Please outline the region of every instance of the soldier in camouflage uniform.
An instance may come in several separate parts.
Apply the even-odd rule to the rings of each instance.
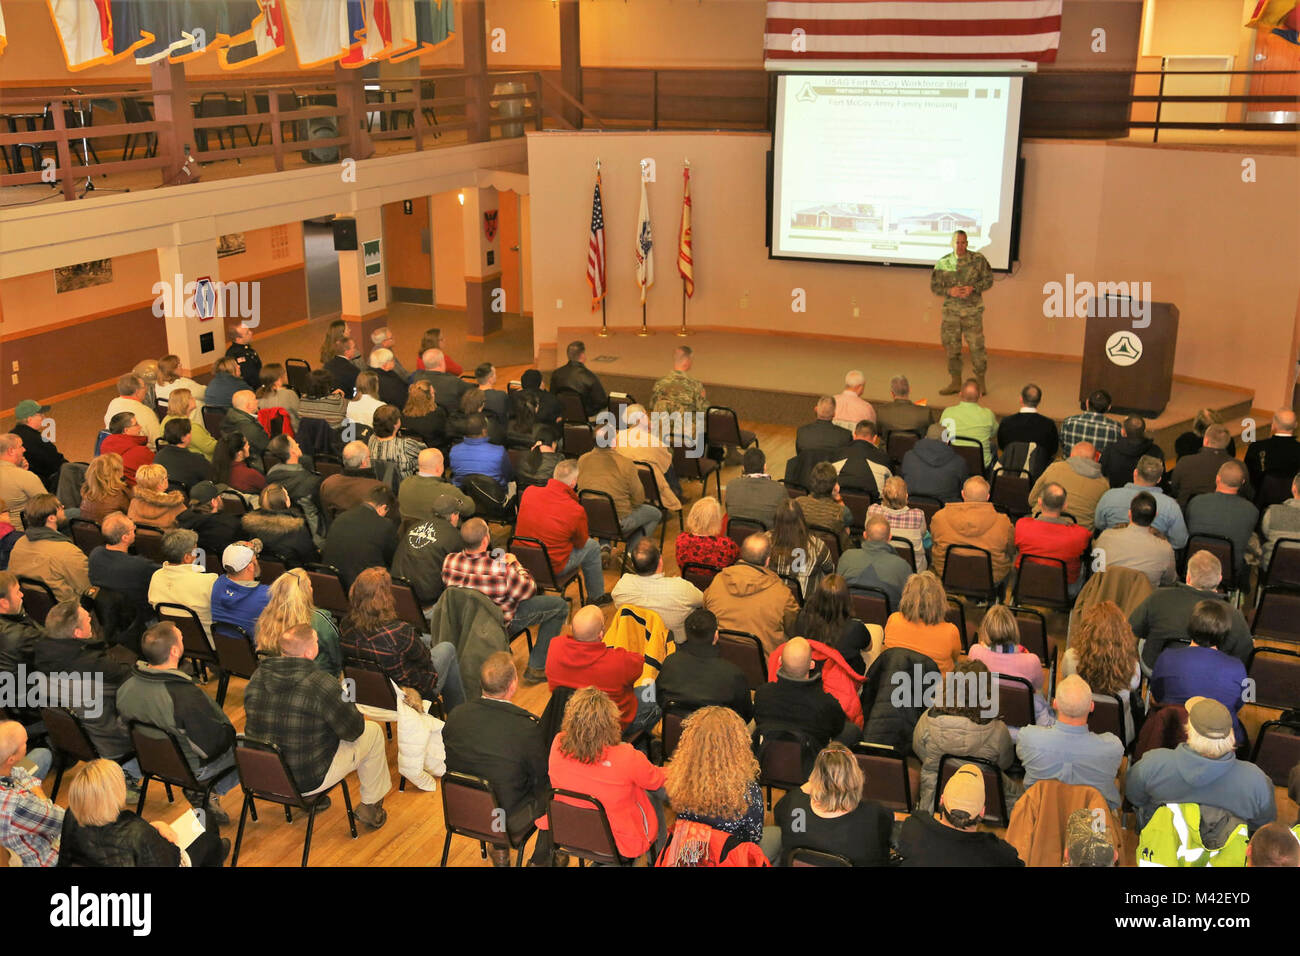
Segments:
[[[954,251],[941,258],[932,272],[931,289],[934,294],[944,297],[942,312],[941,339],[947,355],[951,381],[939,394],[956,394],[961,389],[963,366],[961,352],[963,335],[970,350],[975,377],[982,394],[986,393],[985,374],[987,362],[982,324],[983,308],[981,293],[991,287],[993,279],[991,269],[985,257],[979,252],[967,252],[967,234],[959,229],[953,237]]]
[[[707,412],[708,403],[702,383],[688,375],[693,363],[693,350],[688,346],[679,346],[674,351],[674,362],[673,371],[655,382],[651,396],[651,410],[657,413],[681,413],[684,432],[682,438],[690,448],[697,439],[695,435],[696,427],[695,414]],[[722,448],[708,450],[709,457],[720,459],[726,454]],[[681,493],[675,474],[670,474],[669,479],[676,492]]]

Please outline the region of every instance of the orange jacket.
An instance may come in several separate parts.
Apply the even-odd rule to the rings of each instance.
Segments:
[[[860,697],[861,686],[866,677],[856,673],[837,650],[813,639],[810,643],[814,662],[822,662],[822,681],[824,690],[836,699],[844,711],[846,718],[861,728],[865,722]],[[769,656],[768,667],[768,682],[775,682],[781,663],[781,648],[777,647]]]

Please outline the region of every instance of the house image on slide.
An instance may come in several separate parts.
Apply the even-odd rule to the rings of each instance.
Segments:
[[[866,204],[837,203],[815,205],[796,210],[792,217],[792,227],[857,232],[880,231],[883,225],[884,217],[874,204]]]
[[[894,225],[894,229],[909,233],[932,233],[947,234],[959,229],[965,230],[969,235],[980,235],[980,224],[976,218],[953,211],[938,211],[921,215],[905,216],[898,219]]]

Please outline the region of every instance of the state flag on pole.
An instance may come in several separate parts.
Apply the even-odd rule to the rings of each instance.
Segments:
[[[598,170],[593,197],[587,264],[587,280],[592,290],[592,311],[602,301],[606,293],[605,226],[601,193],[601,178]]]
[[[684,290],[687,297],[693,297],[694,287],[691,213],[692,202],[690,192],[690,169],[687,165],[683,170],[684,178],[684,187],[682,209],[679,233],[679,249],[677,259],[677,266],[684,285]]]
[[[636,271],[637,283],[640,289],[640,300],[643,305],[646,301],[646,291],[654,282],[653,242],[646,187],[644,177],[641,182],[641,191],[635,252],[636,256]]]

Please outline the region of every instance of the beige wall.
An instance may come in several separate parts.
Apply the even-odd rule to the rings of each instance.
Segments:
[[[112,282],[56,295],[54,272],[50,270],[0,280],[0,297],[4,302],[3,320],[0,324],[0,337],[45,326],[53,326],[83,319],[89,316],[113,313],[151,304],[155,297],[152,288],[160,279],[158,259],[156,250],[112,256]]]
[[[1014,275],[1000,275],[986,298],[985,332],[990,349],[1080,356],[1085,325],[1078,319],[1045,319],[1043,285],[1072,273],[1081,281],[1151,281],[1153,299],[1177,303],[1182,319],[1175,371],[1184,376],[1256,389],[1258,403],[1268,406],[1288,401],[1294,358],[1289,352],[1298,303],[1295,263],[1300,257],[1295,210],[1279,208],[1279,196],[1300,174],[1296,157],[1256,154],[1259,183],[1241,183],[1241,154],[1105,143],[1027,142],[1020,266]],[[557,326],[595,324],[584,276],[594,160],[603,159],[610,326],[632,326],[640,320],[631,249],[637,214],[639,158],[656,157],[659,181],[649,187],[657,247],[657,283],[650,293],[649,324],[663,328],[679,322],[681,288],[675,265],[682,156],[691,159],[696,293],[689,310],[693,324],[938,343],[939,300],[930,294],[925,269],[768,260],[765,239],[765,155],[770,139],[762,134],[529,133],[528,138],[531,185],[535,346],[555,343]],[[807,291],[807,314],[791,313],[794,288]],[[1260,236],[1269,236],[1268,254],[1261,255]],[[862,317],[851,317],[855,298]]]
[[[1239,55],[1244,34],[1251,33],[1243,26],[1254,6],[1253,0],[1147,0],[1142,53],[1147,56],[1188,55]]]
[[[436,194],[431,197],[432,209],[432,241],[434,265],[434,284],[436,305],[440,307],[464,309],[466,305],[464,244],[463,229],[463,208],[458,201],[458,191],[449,191]]]

